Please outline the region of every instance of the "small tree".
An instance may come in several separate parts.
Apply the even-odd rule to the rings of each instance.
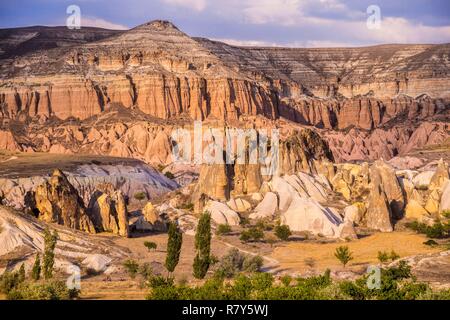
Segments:
[[[209,212],[206,212],[200,217],[195,237],[195,247],[197,252],[194,259],[193,268],[193,273],[194,277],[198,279],[202,279],[205,277],[210,265],[211,259],[210,254],[211,240],[211,217]]]
[[[41,254],[37,253],[36,257],[32,270],[32,279],[36,281],[40,280],[41,274],[41,268],[40,255]]]
[[[145,241],[144,244],[145,248],[146,246],[148,250],[151,251],[153,250],[154,252],[157,248],[157,244],[153,242]]]
[[[21,282],[25,281],[26,277],[25,267],[23,263],[22,263],[18,273],[18,278],[20,283]]]
[[[279,239],[283,241],[287,241],[291,235],[292,234],[288,225],[280,225],[275,227],[275,234]]]
[[[341,246],[336,249],[334,256],[343,264],[344,268],[346,267],[347,263],[353,259],[352,254],[347,246]]]
[[[44,230],[44,241],[45,245],[43,261],[43,271],[45,279],[49,279],[52,278],[53,274],[54,260],[55,257],[54,252],[56,245],[58,237],[58,235],[56,231],[55,230],[52,234],[48,228]]]
[[[171,222],[169,225],[168,235],[167,254],[165,264],[167,270],[171,273],[174,271],[179,261],[181,251],[182,241],[182,234],[175,223]]]

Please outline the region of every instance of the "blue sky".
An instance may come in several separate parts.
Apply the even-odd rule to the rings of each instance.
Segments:
[[[36,25],[64,25],[67,17],[66,8],[73,4],[80,6],[83,26],[95,26],[118,29],[130,28],[145,22],[156,19],[170,20],[182,30],[192,36],[200,36],[241,45],[278,45],[298,47],[347,46],[369,45],[384,43],[450,43],[450,0],[444,0],[255,0],[77,0],[25,0],[5,1],[1,0],[0,5],[0,28]],[[380,29],[371,29],[367,27],[368,15],[366,11],[370,5],[376,5],[380,8],[381,18]]]

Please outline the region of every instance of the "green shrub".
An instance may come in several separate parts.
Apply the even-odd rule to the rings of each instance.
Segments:
[[[290,286],[290,285],[292,281],[292,277],[289,275],[285,275],[281,277],[280,280],[283,285],[287,287]]]
[[[417,221],[412,221],[414,222],[407,223],[406,226],[411,229],[417,232],[418,233],[425,234],[428,238],[435,239],[442,239],[449,238],[450,236],[450,223],[448,222],[444,224],[440,221],[436,222],[431,226],[429,226],[423,223],[421,223]]]
[[[202,285],[189,287],[185,283],[175,286],[173,279],[155,278],[149,281],[150,291],[147,299],[180,300],[302,300],[328,300],[335,299],[374,300],[405,300],[428,299],[450,299],[450,290],[442,291],[432,291],[428,285],[416,281],[412,278],[410,268],[406,263],[400,262],[398,266],[385,269],[381,269],[381,285],[379,289],[369,289],[367,285],[367,275],[353,281],[334,282],[331,278],[329,269],[322,275],[306,278],[299,278],[296,285],[291,285],[288,277],[280,285],[274,284],[272,275],[268,273],[256,273],[248,275],[240,274],[230,281],[225,282],[220,278],[216,277],[208,280]]]
[[[145,279],[150,279],[153,275],[153,269],[149,263],[145,263],[140,266],[139,265],[138,273]]]
[[[247,272],[249,273],[259,271],[263,264],[263,259],[259,256],[253,256],[242,254],[238,249],[234,248],[229,250],[227,254],[222,257],[217,264],[215,275],[220,278],[231,278],[237,274],[241,272]]]
[[[141,202],[142,201],[146,199],[147,199],[147,194],[145,192],[141,191],[142,192],[137,192],[134,194],[134,198],[137,200]]]
[[[168,171],[163,174],[167,177],[167,178],[172,180],[175,179],[175,176],[172,172]]]
[[[379,251],[378,254],[378,259],[380,263],[385,263],[389,260],[390,256],[389,253],[388,253],[384,251]]]
[[[289,226],[285,225],[280,225],[275,227],[275,234],[279,239],[283,241],[287,241],[291,235],[292,234],[290,230]]]
[[[79,290],[75,289],[69,289],[63,281],[50,281],[52,282],[38,283],[23,283],[9,292],[6,297],[10,300],[69,300],[76,299],[79,295]]]
[[[393,261],[394,261],[400,258],[400,255],[398,254],[393,250],[391,250],[391,252],[389,256],[390,260]]]
[[[257,255],[255,256],[249,256],[245,257],[242,267],[242,270],[245,272],[256,272],[260,270],[263,265],[263,259],[261,256]]]
[[[248,226],[249,224],[250,226],[250,219],[246,217],[241,217],[240,225],[244,227]]]
[[[261,219],[259,219],[255,225],[255,227],[261,230],[265,231],[269,231],[273,229],[273,226],[269,223],[268,222]]]
[[[425,241],[423,244],[429,246],[433,247],[438,246],[438,243],[435,241],[430,239],[430,240]]]
[[[264,231],[259,228],[255,227],[252,227],[247,230],[242,231],[240,238],[241,241],[244,242],[256,242],[262,240],[264,237]]]
[[[0,276],[0,292],[4,294],[9,294],[9,292],[18,287],[23,281],[22,277],[20,276],[19,272],[5,272],[4,274]]]
[[[189,211],[193,211],[194,209],[194,204],[190,202],[188,203],[184,203],[179,206],[179,209],[187,210]]]
[[[226,235],[232,232],[232,227],[227,224],[219,224],[216,230],[216,235]]]
[[[145,240],[144,245],[149,251],[155,251],[157,248],[157,244],[154,242],[146,241]]]
[[[425,191],[428,190],[429,186],[427,185],[419,185],[415,187],[417,190]]]
[[[441,212],[441,215],[445,217],[446,218],[450,218],[450,210],[445,210]]]
[[[139,265],[135,260],[129,259],[122,264],[128,273],[131,278],[134,279],[139,270]]]

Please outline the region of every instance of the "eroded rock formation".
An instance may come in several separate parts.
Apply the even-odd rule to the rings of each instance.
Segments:
[[[41,185],[36,188],[35,193],[35,204],[38,211],[38,216],[42,221],[55,223],[69,227],[74,229],[92,233],[96,232],[94,225],[85,209],[84,205],[76,190],[70,183],[65,175],[59,170],[55,170],[51,178]]]

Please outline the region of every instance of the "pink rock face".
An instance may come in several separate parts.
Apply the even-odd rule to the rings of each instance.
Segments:
[[[388,160],[397,155],[401,155],[406,154],[417,148],[422,148],[428,145],[441,144],[449,138],[449,132],[450,124],[445,122],[438,122],[432,123],[428,122],[424,122],[416,128],[412,127],[400,126],[385,130],[381,129],[376,129],[370,132],[356,129],[351,129],[348,133],[332,131],[324,132],[324,137],[328,142],[336,161],[340,162],[383,159]]]
[[[363,48],[308,49],[258,48],[241,48],[203,39],[191,38],[168,21],[153,21],[124,32],[91,31],[89,35],[83,33],[82,40],[70,47],[64,43],[71,36],[58,28],[56,48],[46,51],[45,43],[33,38],[32,46],[23,53],[19,50],[14,54],[14,36],[23,37],[21,29],[16,29],[17,34],[2,35],[8,55],[0,56],[2,71],[0,78],[0,118],[23,124],[25,129],[9,133],[7,124],[0,133],[0,149],[71,153],[84,152],[142,159],[150,163],[171,163],[169,133],[179,119],[216,121],[220,126],[231,123],[249,127],[266,120],[281,129],[293,123],[299,126],[312,126],[322,129],[337,161],[388,159],[420,147],[441,142],[448,138],[449,108],[450,95],[446,63],[449,45],[391,45]],[[114,118],[107,113],[118,106],[148,115],[157,125],[151,129],[136,123],[134,116]],[[83,121],[83,129],[49,132],[45,122],[56,118],[64,120],[75,118]],[[310,166],[299,161],[299,156],[287,150],[282,165],[296,171]],[[31,120],[38,120],[41,136],[29,136],[26,128]],[[92,126],[90,118],[110,117],[109,125],[117,128]]]
[[[0,130],[0,149],[11,151],[22,151],[21,147],[19,146],[14,137],[12,133],[9,131]]]

